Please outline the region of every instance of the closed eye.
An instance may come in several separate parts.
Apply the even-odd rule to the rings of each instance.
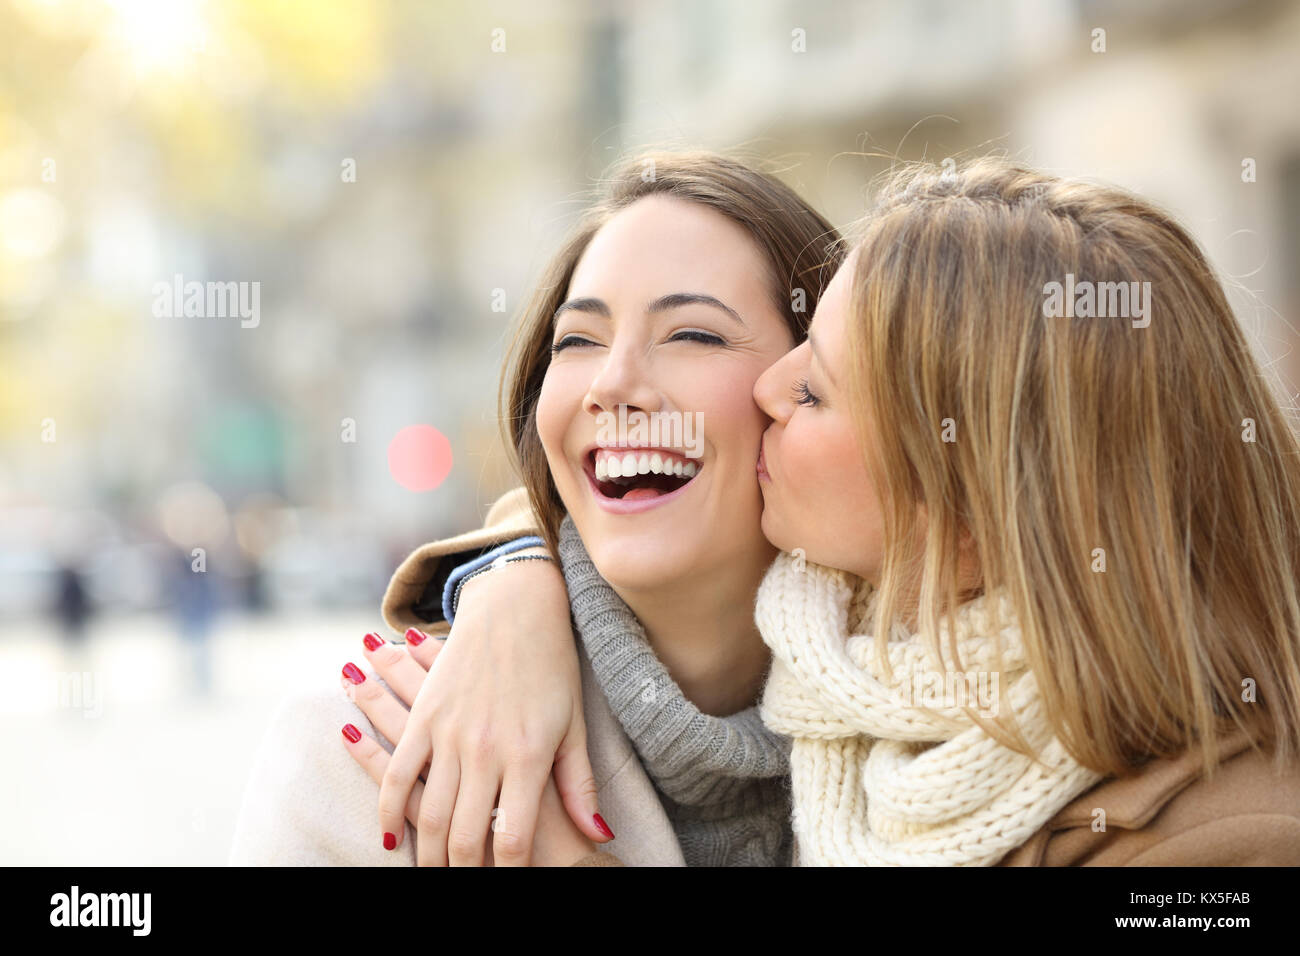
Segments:
[[[565,336],[557,343],[551,345],[551,352],[554,354],[572,346],[593,346],[597,344],[578,335],[571,334]]]
[[[691,341],[711,345],[724,345],[725,341],[720,337],[714,334],[696,330],[686,330],[674,334],[669,341]]]
[[[726,345],[725,340],[715,334],[697,330],[686,330],[674,334],[668,341],[686,341],[715,346]],[[553,354],[574,346],[584,347],[598,344],[575,334],[565,335],[559,342],[550,346]]]
[[[815,407],[821,403],[821,399],[810,391],[808,381],[805,379],[796,383],[793,387],[793,398],[796,404],[809,407]]]

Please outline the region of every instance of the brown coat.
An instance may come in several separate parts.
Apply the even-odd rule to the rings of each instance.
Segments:
[[[1007,855],[999,866],[1167,866],[1300,865],[1300,764],[1292,763],[1279,775],[1268,757],[1251,748],[1244,734],[1224,738],[1221,763],[1209,778],[1203,775],[1197,752],[1151,762],[1133,775],[1105,780],[1066,806],[1024,844]],[[584,662],[584,705],[603,814],[609,818],[630,863],[682,865],[674,836],[652,787]],[[416,617],[411,609],[442,560],[460,551],[482,548],[536,531],[523,489],[516,489],[494,504],[483,529],[452,539],[427,544],[410,556],[396,572],[384,601],[384,618],[399,632],[413,625],[435,634],[447,633],[446,622],[431,623]],[[610,852],[599,852],[574,865],[622,865]],[[612,804],[619,821],[610,818],[606,800]]]
[[[1221,764],[1206,778],[1197,752],[1151,762],[1133,775],[1105,780],[1066,806],[1025,843],[1002,859],[999,866],[1173,866],[1300,865],[1300,765],[1293,763],[1278,775],[1270,758],[1251,748],[1244,733],[1224,737]]]

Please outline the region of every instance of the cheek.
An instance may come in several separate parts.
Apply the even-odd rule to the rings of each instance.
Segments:
[[[548,458],[554,465],[556,457],[563,455],[563,444],[568,430],[575,418],[585,391],[583,376],[574,374],[574,370],[553,367],[546,372],[539,395],[536,416],[538,434]]]
[[[861,451],[851,432],[836,428],[834,433],[830,435],[823,453],[827,459],[827,467],[834,476],[834,493],[837,499],[843,502],[853,524],[860,528],[875,529],[879,523],[879,505],[872,479],[863,460]]]
[[[700,376],[692,389],[700,402],[695,406],[704,412],[703,428],[707,440],[719,449],[739,442],[746,443],[746,455],[751,450],[756,457],[758,439],[769,420],[754,400],[754,388],[759,378],[769,365],[756,363],[730,375],[720,374]]]
[[[816,430],[805,427],[799,428],[787,427],[782,439],[780,451],[784,480],[791,489],[796,491],[796,500],[800,503],[801,521],[810,521],[815,525],[820,525],[829,505],[835,500],[836,489],[839,479],[824,441],[819,440]]]
[[[742,443],[755,446],[753,450],[756,456],[757,450],[756,443],[768,421],[752,400],[753,381],[748,383],[738,382],[724,392],[715,396],[707,407],[712,410],[713,426],[709,423],[710,415],[706,412],[704,427],[706,436],[715,446],[720,447]]]
[[[712,359],[706,361],[673,356],[671,361],[661,361],[646,374],[665,401],[663,410],[677,412],[695,419],[699,423],[688,425],[694,432],[690,437],[691,442],[702,439],[704,453],[714,458],[715,468],[720,463],[732,477],[752,466],[757,454],[758,441],[768,420],[754,402],[753,391],[756,380],[768,366],[760,361],[735,362]],[[570,418],[579,412],[585,389],[574,388],[578,399]]]
[[[787,479],[807,490],[806,502],[821,511],[829,521],[839,522],[847,519],[852,523],[875,514],[878,508],[873,487],[854,438],[825,417],[819,422],[810,419],[817,411],[801,411],[784,430],[781,443],[781,452]]]

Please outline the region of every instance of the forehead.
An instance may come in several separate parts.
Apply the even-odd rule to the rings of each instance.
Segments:
[[[830,337],[837,337],[844,321],[849,304],[850,294],[857,263],[857,250],[855,249],[843,262],[833,277],[819,301],[813,317],[812,326],[819,338]]]
[[[664,195],[651,195],[618,212],[595,234],[575,267],[567,296],[595,296],[611,300],[624,293],[641,297],[684,291],[710,293],[737,308],[766,299],[769,268],[756,243],[741,226],[719,212],[694,202]]]

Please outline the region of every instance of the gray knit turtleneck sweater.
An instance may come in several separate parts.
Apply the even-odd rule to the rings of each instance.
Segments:
[[[560,524],[559,552],[576,626],[596,677],[657,790],[689,866],[787,866],[792,862],[791,804],[788,760],[791,741],[765,728],[754,706],[728,717],[707,716],[686,698],[650,646],[640,622],[595,568],[569,517]]]

